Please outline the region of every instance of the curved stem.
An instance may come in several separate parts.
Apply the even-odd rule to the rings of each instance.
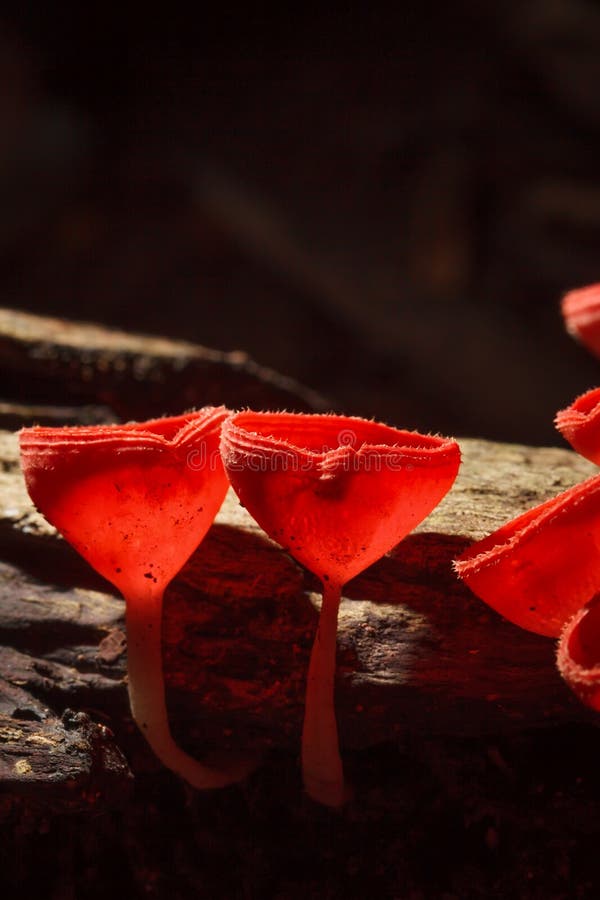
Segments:
[[[126,612],[129,692],[130,704],[133,717],[155,754],[165,766],[178,774],[193,786],[200,789],[218,788],[240,780],[249,772],[252,766],[247,764],[229,770],[216,770],[203,765],[179,748],[171,734],[166,706],[162,656],[161,632],[163,595],[162,591],[150,591],[142,597],[138,595],[126,599]]]
[[[307,792],[313,799],[325,805],[336,807],[341,806],[345,799],[343,768],[340,756],[334,700],[334,681],[335,677],[337,621],[342,586],[324,582],[323,598],[317,631],[311,654],[307,681],[304,724],[302,738],[302,764],[304,785]]]

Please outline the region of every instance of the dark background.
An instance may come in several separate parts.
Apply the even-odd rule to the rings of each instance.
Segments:
[[[8,5],[0,22],[0,302],[4,305],[180,337],[223,349],[244,349],[257,359],[322,391],[339,410],[380,417],[403,426],[535,443],[557,443],[551,420],[556,410],[600,381],[600,366],[564,333],[558,301],[565,290],[600,278],[600,104],[600,10],[587,0],[442,4],[426,1],[399,5],[394,12],[250,6],[202,15],[176,2],[150,10],[130,3],[111,8],[77,3]]]
[[[205,12],[174,2],[160,6],[22,2],[0,10],[0,305],[178,337],[226,350],[239,349],[325,393],[338,410],[380,417],[401,426],[537,444],[561,442],[551,423],[556,410],[600,381],[600,364],[565,333],[558,307],[565,290],[600,279],[600,7],[590,0],[523,0],[398,3],[394,12],[258,6]],[[48,885],[53,900],[111,895],[189,897],[221,897],[336,900],[370,896],[394,900],[598,897],[598,730],[569,727],[460,740],[433,734],[420,742],[407,731],[406,747],[381,746],[344,760],[367,784],[370,801],[336,817],[301,800],[297,760],[275,754],[246,791],[193,799],[165,773],[135,780],[135,801],[105,815],[58,818],[39,831],[34,822],[3,842],[2,869]],[[8,890],[23,891],[21,877]]]

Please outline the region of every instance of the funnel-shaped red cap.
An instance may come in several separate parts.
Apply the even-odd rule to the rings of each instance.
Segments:
[[[599,465],[600,463],[600,388],[595,388],[578,397],[568,408],[559,411],[556,415],[555,422],[556,426],[563,436],[579,454]]]
[[[363,419],[329,415],[247,412],[233,414],[223,426],[221,449],[228,476],[240,499],[264,530],[318,577],[341,585],[386,553],[427,516],[451,487],[460,465],[460,447],[452,440],[399,430]]]
[[[566,622],[600,589],[600,475],[596,475],[514,519],[489,536],[471,546],[456,560],[455,567],[458,574],[478,596],[512,622],[531,631],[551,636],[558,636]]]
[[[565,295],[562,301],[562,312],[565,322],[568,331],[585,345],[594,355],[600,356],[600,283],[571,291]]]
[[[561,636],[557,654],[557,663],[560,673],[571,688],[586,705],[600,711],[600,597],[595,597],[589,604],[577,612],[567,624]]]
[[[218,450],[221,424],[228,412],[223,408],[209,407],[181,416],[123,425],[54,428],[34,427],[20,432],[21,461],[27,487],[34,503],[46,517],[98,572],[115,584],[125,596],[144,595],[149,587],[164,589],[202,540],[224,499],[228,486]]]

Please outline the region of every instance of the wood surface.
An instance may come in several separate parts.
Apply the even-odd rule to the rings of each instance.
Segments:
[[[4,400],[12,399],[11,393],[28,402],[40,402],[51,405],[97,403],[105,404],[122,418],[147,418],[210,404],[218,405],[287,408],[299,411],[324,408],[326,404],[322,397],[292,379],[257,364],[245,352],[236,351],[227,353],[188,342],[119,331],[91,323],[79,323],[0,307],[0,373]]]
[[[362,749],[407,734],[469,736],[502,733],[560,723],[594,721],[564,685],[554,666],[554,642],[511,625],[475,598],[453,573],[450,562],[463,548],[513,516],[592,474],[595,468],[568,450],[505,445],[467,439],[460,441],[464,461],[454,489],[424,523],[389,555],[346,586],[340,613],[338,647],[337,704],[342,750]],[[6,798],[35,796],[37,804],[49,797],[54,805],[83,803],[94,783],[104,802],[118,783],[129,784],[131,772],[157,771],[158,766],[130,721],[126,691],[126,640],[123,617],[124,604],[33,509],[21,479],[16,435],[0,433],[0,691],[0,785]],[[163,627],[164,661],[172,726],[180,742],[191,752],[212,761],[250,752],[261,760],[272,750],[296,751],[300,738],[305,672],[318,614],[319,594],[315,580],[265,535],[230,492],[207,538],[166,593]]]

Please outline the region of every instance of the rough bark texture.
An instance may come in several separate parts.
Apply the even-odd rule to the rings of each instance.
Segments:
[[[588,721],[592,718],[564,686],[555,670],[553,642],[510,625],[472,596],[453,574],[450,561],[468,544],[512,516],[590,475],[594,468],[567,450],[530,448],[462,440],[463,464],[456,486],[431,516],[393,552],[347,586],[340,611],[337,704],[343,750],[360,750],[405,734],[469,736],[508,732],[549,723]],[[99,782],[130,779],[119,746],[141,771],[156,765],[129,721],[125,683],[126,659],[123,606],[32,507],[20,476],[16,435],[4,432],[0,437],[0,535],[4,559],[0,564],[0,676],[6,683],[0,751],[0,783],[6,795],[29,795],[34,782],[37,802],[73,803],[74,784]],[[318,612],[318,585],[263,534],[230,491],[211,532],[166,595],[163,630],[165,667],[174,732],[189,751],[216,760],[223,753],[296,751],[300,738],[305,673]],[[109,725],[117,737],[83,719],[73,736],[73,716],[59,718],[66,708],[85,712]],[[104,800],[113,793],[103,787]]]
[[[243,784],[218,792],[191,792],[157,762],[130,719],[127,696],[124,604],[32,508],[20,474],[16,434],[0,431],[0,885],[8,895],[95,900],[117,890],[130,898],[250,898],[426,897],[420,886],[429,884],[435,897],[566,896],[551,889],[571,883],[571,865],[577,873],[577,897],[595,896],[593,855],[600,814],[589,799],[596,772],[599,736],[595,720],[566,689],[555,670],[553,641],[513,628],[471,595],[452,573],[451,560],[462,548],[517,513],[589,476],[594,468],[569,451],[463,440],[463,467],[454,489],[432,515],[393,552],[346,587],[340,613],[336,695],[344,768],[355,797],[336,819],[303,797],[298,760],[306,668],[317,621],[319,594],[314,580],[259,530],[231,493],[203,544],[167,592],[162,626],[170,722],[181,746],[212,764],[251,753],[258,767]],[[13,337],[0,343],[6,401],[0,408],[1,421],[12,428],[33,422],[84,423],[162,411],[195,402],[181,387],[187,384],[202,404],[221,378],[232,403],[264,396],[264,406],[301,406],[307,395],[293,386],[284,400],[278,378],[202,357],[187,364],[189,346],[8,314]],[[551,865],[538,847],[554,849]],[[535,884],[528,894],[520,885],[533,877]],[[529,835],[533,818],[542,837]]]
[[[4,399],[9,399],[9,394],[51,404],[72,403],[74,397],[81,403],[99,402],[105,404],[123,418],[147,418],[205,404],[285,408],[301,411],[323,408],[326,401],[293,380],[258,365],[241,352],[225,353],[187,342],[125,333],[91,324],[82,324],[0,308],[0,369]]]
[[[248,352],[251,356],[336,398],[334,407],[401,425],[531,444],[554,444],[553,413],[598,380],[598,363],[568,339],[557,311],[562,291],[598,278],[600,7],[588,0],[460,2],[399,4],[391,8],[280,7],[267,13],[215,5],[184,17],[173,3],[151,14],[121,3],[117,17],[103,4],[7,4],[0,17],[0,281],[4,304]],[[1,637],[2,747],[9,770],[0,790],[0,897],[60,900],[472,900],[597,900],[600,894],[599,728],[582,720],[554,674],[551,641],[528,638],[461,593],[447,571],[451,549],[430,524],[348,591],[343,610],[368,608],[372,619],[361,629],[340,627],[338,694],[345,771],[355,798],[336,815],[303,798],[296,745],[304,662],[315,619],[307,585],[289,562],[277,562],[285,590],[270,592],[267,564],[252,575],[244,568],[252,538],[221,524],[210,537],[215,555],[229,534],[236,550],[213,561],[241,574],[225,608],[212,584],[176,587],[169,596],[166,626],[171,711],[180,736],[197,753],[245,743],[271,748],[252,777],[228,791],[192,794],[147,754],[127,715],[120,601],[87,602],[93,588],[106,598],[109,590],[26,513],[27,539],[8,523],[1,534],[6,624]],[[84,410],[40,409],[39,404],[116,403],[122,417],[181,410],[185,403],[215,401],[294,406],[295,400],[249,397],[226,364],[135,363],[137,349],[110,363],[88,346],[62,348],[65,334],[10,357],[0,339],[0,397],[14,403],[0,411],[0,428],[37,421],[83,421]],[[584,470],[552,484],[551,457],[529,456],[539,478],[528,498],[531,464],[503,483],[499,471],[507,452],[518,470],[523,450],[488,447],[469,492],[466,465],[453,502],[467,510],[450,539],[461,547],[467,520],[481,533]],[[212,673],[202,696],[176,679],[194,669],[170,648],[173,629],[181,628]],[[134,778],[94,749],[86,714],[101,746],[122,748]],[[242,644],[225,644],[225,624],[240,621]],[[218,691],[225,702],[221,732],[214,718]],[[177,603],[190,617],[185,625],[172,625]],[[428,593],[420,566],[434,557]],[[461,649],[469,679],[456,684]],[[366,688],[373,705],[355,709]],[[401,640],[394,657],[386,634]],[[206,578],[208,560],[192,576]]]

